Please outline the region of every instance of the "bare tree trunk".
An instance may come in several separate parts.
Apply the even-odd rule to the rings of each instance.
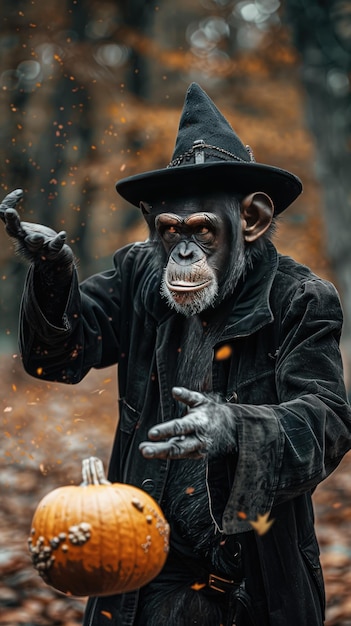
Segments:
[[[121,12],[124,24],[138,33],[150,36],[154,18],[156,4],[155,0],[121,0],[120,5]],[[149,60],[135,49],[132,49],[130,59],[130,70],[126,76],[127,90],[139,97],[147,99],[150,94]]]

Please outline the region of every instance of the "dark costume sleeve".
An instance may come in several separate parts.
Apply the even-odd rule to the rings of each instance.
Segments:
[[[239,404],[232,407],[237,430],[239,455],[232,489],[223,517],[223,529],[228,534],[249,528],[247,520],[256,520],[257,516],[270,512],[273,506],[312,489],[334,469],[351,446],[351,410],[346,398],[339,344],[342,321],[342,314],[336,289],[329,283],[317,279],[304,282],[293,296],[281,319],[280,342],[275,371],[278,405]]]
[[[105,367],[118,362],[119,342],[118,332],[119,326],[121,289],[121,268],[126,249],[116,255],[114,269],[93,276],[79,286],[77,272],[74,273],[69,294],[62,319],[62,325],[54,325],[46,319],[37,301],[34,285],[33,266],[29,269],[22,299],[20,321],[20,347],[25,369],[31,375],[67,383],[78,383],[92,367],[98,368]]]

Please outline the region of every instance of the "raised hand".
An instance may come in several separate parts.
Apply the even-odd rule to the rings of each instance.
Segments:
[[[45,226],[33,223],[21,221],[18,213],[15,207],[24,194],[20,188],[6,195],[0,206],[0,218],[4,221],[7,233],[16,240],[16,250],[22,257],[38,266],[47,261],[58,263],[66,268],[72,265],[73,261],[73,253],[70,247],[66,243],[66,233],[62,231],[58,233],[52,229]]]
[[[173,397],[187,406],[188,410],[187,414],[183,417],[159,424],[151,429],[148,434],[150,441],[141,442],[139,449],[145,458],[167,458],[171,459],[192,458],[200,458],[207,454],[212,456],[236,451],[236,437],[235,416],[233,410],[233,406],[218,402],[211,398],[182,387],[174,387],[172,391]]]

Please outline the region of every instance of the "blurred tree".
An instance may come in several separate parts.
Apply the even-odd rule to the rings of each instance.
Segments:
[[[158,3],[153,0],[120,0],[120,5],[122,22],[126,27],[131,29],[135,36],[139,35],[152,37],[152,28],[155,11]],[[144,98],[150,95],[150,76],[148,58],[139,51],[137,47],[131,49],[129,61],[130,70],[127,74],[126,79],[126,86],[129,91],[139,97]]]
[[[285,248],[319,270],[323,261],[317,254],[319,242],[311,211],[314,180],[312,175],[310,142],[301,123],[299,84],[296,72],[296,55],[281,21],[279,0],[169,0],[157,4],[153,1],[127,0],[71,0],[42,3],[32,0],[4,1],[0,6],[0,178],[3,194],[16,187],[25,188],[25,199],[20,211],[26,220],[39,221],[60,230],[65,229],[79,262],[80,278],[109,266],[114,249],[146,235],[138,210],[125,205],[116,195],[114,183],[119,177],[166,165],[172,152],[185,89],[192,80],[198,81],[216,101],[245,141],[253,146],[256,159],[290,169],[304,178],[306,191],[301,202],[297,201],[283,222],[289,225],[289,237],[283,239]],[[14,259],[8,239],[0,228],[0,342],[9,335],[16,347],[17,315],[25,268]]]
[[[0,7],[0,131],[2,139],[0,147],[0,170],[3,193],[20,186],[25,190],[26,219],[48,224],[57,230],[66,229],[79,260],[82,278],[89,273],[89,264],[94,256],[93,244],[96,224],[92,209],[100,206],[104,188],[95,166],[97,162],[103,163],[108,149],[104,137],[108,127],[112,136],[110,120],[104,113],[118,94],[118,85],[123,85],[127,76],[129,89],[136,96],[145,96],[148,90],[147,58],[142,59],[139,52],[120,44],[119,32],[130,27],[146,33],[153,17],[153,3],[99,1],[81,2],[68,0],[63,4],[57,0],[44,4],[26,1],[12,2],[5,0]],[[0,310],[1,342],[8,334],[12,339],[25,271],[23,265],[3,252]],[[123,152],[124,144],[122,134],[118,149]]]
[[[295,44],[301,56],[301,76],[306,95],[306,113],[308,125],[315,139],[316,147],[316,175],[321,184],[323,192],[323,207],[326,229],[325,240],[328,253],[342,297],[345,316],[343,339],[343,346],[348,384],[351,387],[351,212],[351,88],[350,81],[351,59],[351,3],[346,0],[286,0],[286,15],[293,32]]]

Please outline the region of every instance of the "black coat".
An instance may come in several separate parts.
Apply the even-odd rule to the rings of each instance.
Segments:
[[[339,348],[342,316],[338,295],[334,287],[288,257],[279,256],[272,244],[250,273],[239,290],[218,345],[231,346],[230,361],[213,361],[213,386],[232,407],[238,436],[238,454],[233,472],[233,459],[228,455],[223,460],[232,479],[225,506],[218,505],[214,463],[209,462],[207,478],[214,526],[228,535],[244,532],[257,547],[259,563],[251,563],[251,576],[258,569],[262,573],[272,626],[321,626],[324,607],[324,590],[314,525],[311,495],[315,487],[334,469],[351,446],[351,411],[346,399]],[[36,303],[31,270],[23,296],[20,340],[25,369],[34,376],[40,367],[41,378],[76,384],[92,368],[119,364],[120,417],[109,470],[109,480],[134,484],[144,489],[161,503],[169,469],[168,460],[145,460],[138,450],[139,443],[147,438],[147,431],[156,421],[174,418],[176,407],[170,392],[174,382],[175,364],[183,318],[169,309],[159,295],[160,272],[153,270],[152,258],[155,252],[151,241],[127,246],[116,253],[112,270],[94,276],[79,285],[75,276],[61,327],[49,325]],[[100,600],[96,614],[87,624],[132,625],[137,593]],[[267,512],[276,521],[263,537],[254,532],[248,522]],[[114,617],[103,617],[102,610]]]

